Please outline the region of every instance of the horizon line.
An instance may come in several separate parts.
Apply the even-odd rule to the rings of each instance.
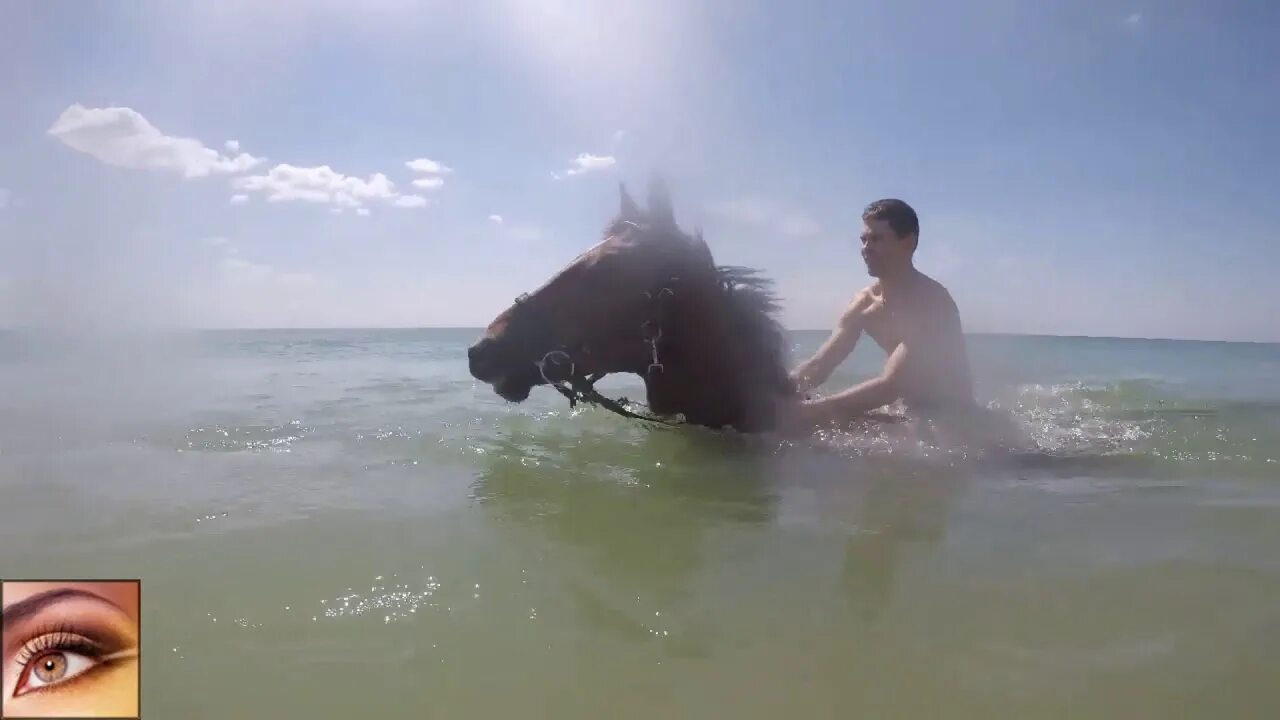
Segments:
[[[146,328],[141,331],[164,332],[278,332],[394,331],[449,330],[482,332],[485,327],[466,325],[415,326],[371,326],[303,326],[281,327],[178,327]],[[1186,342],[1263,345],[1280,345],[1280,339],[1272,340],[1223,339],[1219,338],[1097,335],[975,330],[962,333],[967,337],[1010,337],[1103,340],[1134,340],[1164,342]],[[1,332],[62,331],[58,328],[32,326],[28,327],[0,327]],[[784,328],[784,332],[811,333],[830,333],[830,328]],[[126,329],[119,329],[111,332],[129,333],[133,331]],[[104,334],[90,330],[88,334]],[[73,328],[72,332],[83,330]]]

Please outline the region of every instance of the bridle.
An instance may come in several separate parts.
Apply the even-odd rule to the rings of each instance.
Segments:
[[[589,376],[580,371],[574,356],[575,349],[566,346],[548,352],[535,364],[543,380],[563,395],[568,400],[571,410],[580,402],[597,405],[623,417],[674,426],[680,424],[652,415],[641,415],[626,408],[630,401],[625,397],[615,400],[601,394],[594,386],[608,372],[596,372]],[[644,293],[651,312],[639,327],[641,339],[649,348],[651,360],[646,369],[646,375],[652,377],[666,373],[666,369],[660,358],[660,346],[665,339],[664,324],[669,320],[676,294],[672,286],[678,286],[679,278],[673,275],[653,290]],[[528,297],[522,294],[515,302],[520,306]]]

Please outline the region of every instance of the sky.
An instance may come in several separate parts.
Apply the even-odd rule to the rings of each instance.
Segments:
[[[961,2],[738,2],[527,0],[109,2],[0,2],[0,325],[108,331],[125,327],[482,327],[520,293],[536,287],[600,237],[625,181],[639,196],[655,170],[667,178],[681,226],[701,229],[718,262],[756,267],[775,280],[789,329],[830,329],[849,299],[870,281],[858,255],[861,208],[878,197],[900,197],[916,207],[922,226],[917,265],[953,292],[967,331],[1279,341],[1280,201],[1280,41],[1280,6],[1273,3]]]

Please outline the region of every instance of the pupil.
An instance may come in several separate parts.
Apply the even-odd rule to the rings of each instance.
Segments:
[[[35,668],[35,675],[43,682],[47,683],[54,682],[62,678],[65,674],[67,667],[67,661],[65,655],[59,653],[49,655]]]

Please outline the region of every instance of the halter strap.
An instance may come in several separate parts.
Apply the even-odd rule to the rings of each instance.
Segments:
[[[593,379],[580,375],[573,375],[566,381],[549,383],[567,398],[571,409],[580,401],[600,406],[623,417],[661,424],[669,426],[677,426],[685,423],[672,422],[653,415],[641,415],[629,410],[624,406],[631,401],[624,397],[614,400],[603,395],[594,388],[594,383],[599,377]]]
[[[625,405],[630,402],[626,397],[616,400],[603,396],[593,385],[608,374],[600,371],[589,377],[580,373],[569,352],[562,349],[549,352],[537,363],[542,379],[568,399],[571,410],[581,401],[600,406],[623,417],[672,426],[684,424],[669,421],[655,415],[641,415],[627,409]],[[654,291],[645,292],[646,298],[657,306],[657,311],[651,319],[641,324],[642,339],[651,348],[651,361],[646,370],[647,376],[665,372],[665,366],[660,362],[658,346],[664,335],[662,327],[676,293],[670,287],[680,279],[673,276],[665,285]],[[564,368],[567,364],[567,372],[563,372],[563,379],[557,380],[549,376],[548,368]]]

